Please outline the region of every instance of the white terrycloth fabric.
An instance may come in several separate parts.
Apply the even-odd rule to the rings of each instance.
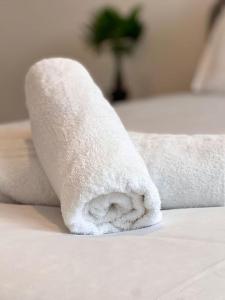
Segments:
[[[9,202],[18,201],[25,204],[40,204],[56,205],[58,201],[56,196],[38,160],[34,149],[32,140],[27,136],[31,136],[29,128],[26,123],[18,123],[16,130],[14,123],[0,126],[0,202]]]
[[[44,60],[35,64],[30,70],[26,78],[26,100],[31,122],[33,138],[38,157],[60,201],[63,218],[65,223],[72,233],[99,234],[143,227],[158,223],[161,219],[159,194],[149,175],[146,167],[142,159],[136,150],[122,124],[113,109],[104,98],[101,92],[83,66],[73,60],[60,58],[53,58]]]
[[[154,182],[158,188],[160,193],[162,205],[162,209],[187,208],[217,206],[224,206],[225,202],[225,135],[170,135],[148,134],[132,133],[131,136],[133,141],[143,158],[147,166],[151,176]]]
[[[151,176],[159,190],[163,209],[174,208],[224,206],[225,200],[225,135],[178,135],[144,134],[131,132],[130,136],[143,158],[146,164]],[[26,140],[12,139],[8,146],[1,147],[0,194],[2,191],[8,196],[22,203],[57,205],[59,204],[56,196],[54,198],[52,189],[45,174],[40,165],[33,146],[30,132]],[[16,155],[18,147],[22,145],[20,156]],[[7,164],[3,161],[7,156]],[[0,143],[1,145],[5,142],[3,139]],[[5,202],[3,199],[0,196],[0,201]],[[29,131],[29,122],[27,126]]]

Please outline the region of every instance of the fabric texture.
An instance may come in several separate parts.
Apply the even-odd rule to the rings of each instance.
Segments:
[[[15,201],[26,204],[58,205],[58,200],[38,160],[31,138],[30,124],[26,121],[21,121],[19,122],[14,122],[6,124],[2,124],[0,127],[0,201],[3,202],[16,202]]]
[[[225,182],[225,135],[175,135],[149,134],[129,132],[131,139],[144,160],[150,174],[160,193],[162,209],[218,206],[224,206],[225,198],[224,186]],[[5,157],[8,157],[7,164],[7,169],[2,163],[1,173],[0,190],[11,196],[15,200],[24,203],[54,205],[59,205],[57,198],[52,195],[53,192],[48,180],[41,167],[32,144],[31,133],[28,136],[29,128],[29,124],[27,121],[27,140],[12,139],[11,144],[8,143],[8,149],[5,145]],[[20,158],[15,155],[19,145],[23,145]],[[30,188],[24,188],[24,182],[30,182]],[[10,154],[14,153],[15,159],[11,158]],[[16,132],[21,131],[21,129],[15,129]]]
[[[63,218],[65,223],[71,232],[83,234],[98,234],[138,228],[156,224],[161,220],[160,201],[158,192],[150,177],[143,160],[136,150],[120,120],[91,77],[84,67],[76,61],[62,58],[53,58],[41,61],[32,66],[26,77],[26,99],[31,123],[33,140],[37,154],[43,168],[46,173],[53,188],[60,201]]]
[[[202,94],[182,93],[178,93],[176,94],[158,96],[147,99],[138,99],[135,101],[125,101],[124,103],[116,104],[115,109],[121,119],[127,130],[132,131],[149,133],[172,134],[186,134],[190,135],[197,134],[225,134],[225,120],[224,116],[225,106],[224,95],[210,94],[206,95]]]
[[[60,208],[26,205],[4,204],[0,203],[0,234],[1,238],[0,257],[0,299],[12,300],[72,300],[76,299],[89,300],[113,300],[117,299],[130,300],[176,300],[185,299],[210,300],[221,299],[225,293],[225,278],[224,274],[225,266],[225,208],[208,208],[169,210],[163,211],[163,223],[160,229],[152,232],[152,227],[116,234],[95,237],[87,236],[69,235],[61,217]]]
[[[160,193],[162,209],[186,208],[218,206],[224,206],[225,202],[225,135],[169,135],[151,134],[131,133],[132,140],[145,162],[150,174]]]
[[[192,84],[192,91],[197,92],[204,92],[225,93],[225,75],[224,71],[225,67],[225,34],[224,36],[225,28],[225,9],[223,11],[217,20],[215,25],[212,30],[205,48],[203,54],[196,71]]]
[[[11,138],[0,138],[0,202],[8,202],[17,201],[26,204],[35,204],[58,205],[58,200],[38,160],[31,140],[15,137]]]

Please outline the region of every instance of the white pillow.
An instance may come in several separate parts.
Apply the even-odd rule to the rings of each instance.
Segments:
[[[221,93],[225,93],[225,11],[224,9],[216,22],[213,28],[204,51],[202,57],[198,66],[192,82],[191,87],[192,91],[197,92],[206,92]]]

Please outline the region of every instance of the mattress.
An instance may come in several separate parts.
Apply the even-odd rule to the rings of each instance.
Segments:
[[[0,299],[7,300],[31,300],[35,299],[50,300],[98,299],[151,300],[202,299],[206,300],[225,299],[225,207],[172,210],[163,211],[163,223],[159,226],[147,228],[138,231],[126,232],[116,235],[107,235],[99,237],[78,236],[69,234],[63,223],[59,208],[0,203]],[[225,98],[217,96],[197,96],[186,94],[182,94],[142,101],[120,104],[115,108],[129,130],[162,133],[224,133],[225,127]],[[24,138],[29,133],[26,121],[20,124]],[[13,124],[11,133],[14,138],[14,130],[19,124]],[[4,135],[4,128],[0,135]]]

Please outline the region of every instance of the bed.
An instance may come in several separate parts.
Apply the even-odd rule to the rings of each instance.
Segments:
[[[69,234],[63,223],[59,208],[27,205],[0,203],[0,299],[7,300],[27,300],[40,299],[44,300],[105,299],[111,300],[118,299],[128,299],[155,300],[202,299],[206,300],[225,299],[225,207],[171,210],[163,211],[163,223],[159,226],[147,228],[141,230],[97,237],[79,236]],[[115,107],[128,130],[162,133],[225,133],[225,97],[212,95],[196,95],[188,93],[168,96],[163,96],[130,103],[119,104]],[[213,21],[218,13],[218,3],[213,13]]]
[[[122,233],[118,235],[107,235],[99,237],[76,236],[69,234],[63,223],[60,208],[26,205],[0,203],[0,230],[1,236],[0,259],[0,299],[8,300],[49,299],[159,299],[223,299],[225,294],[225,207],[171,210],[163,211],[163,223],[159,226],[151,227],[136,231]],[[200,96],[188,94],[179,94],[135,102],[131,104],[121,104],[116,106],[117,111],[129,130],[177,133],[225,133],[224,113],[225,109],[225,98],[221,96]],[[19,123],[26,137],[27,121]],[[14,127],[19,125],[11,124],[12,133]]]

